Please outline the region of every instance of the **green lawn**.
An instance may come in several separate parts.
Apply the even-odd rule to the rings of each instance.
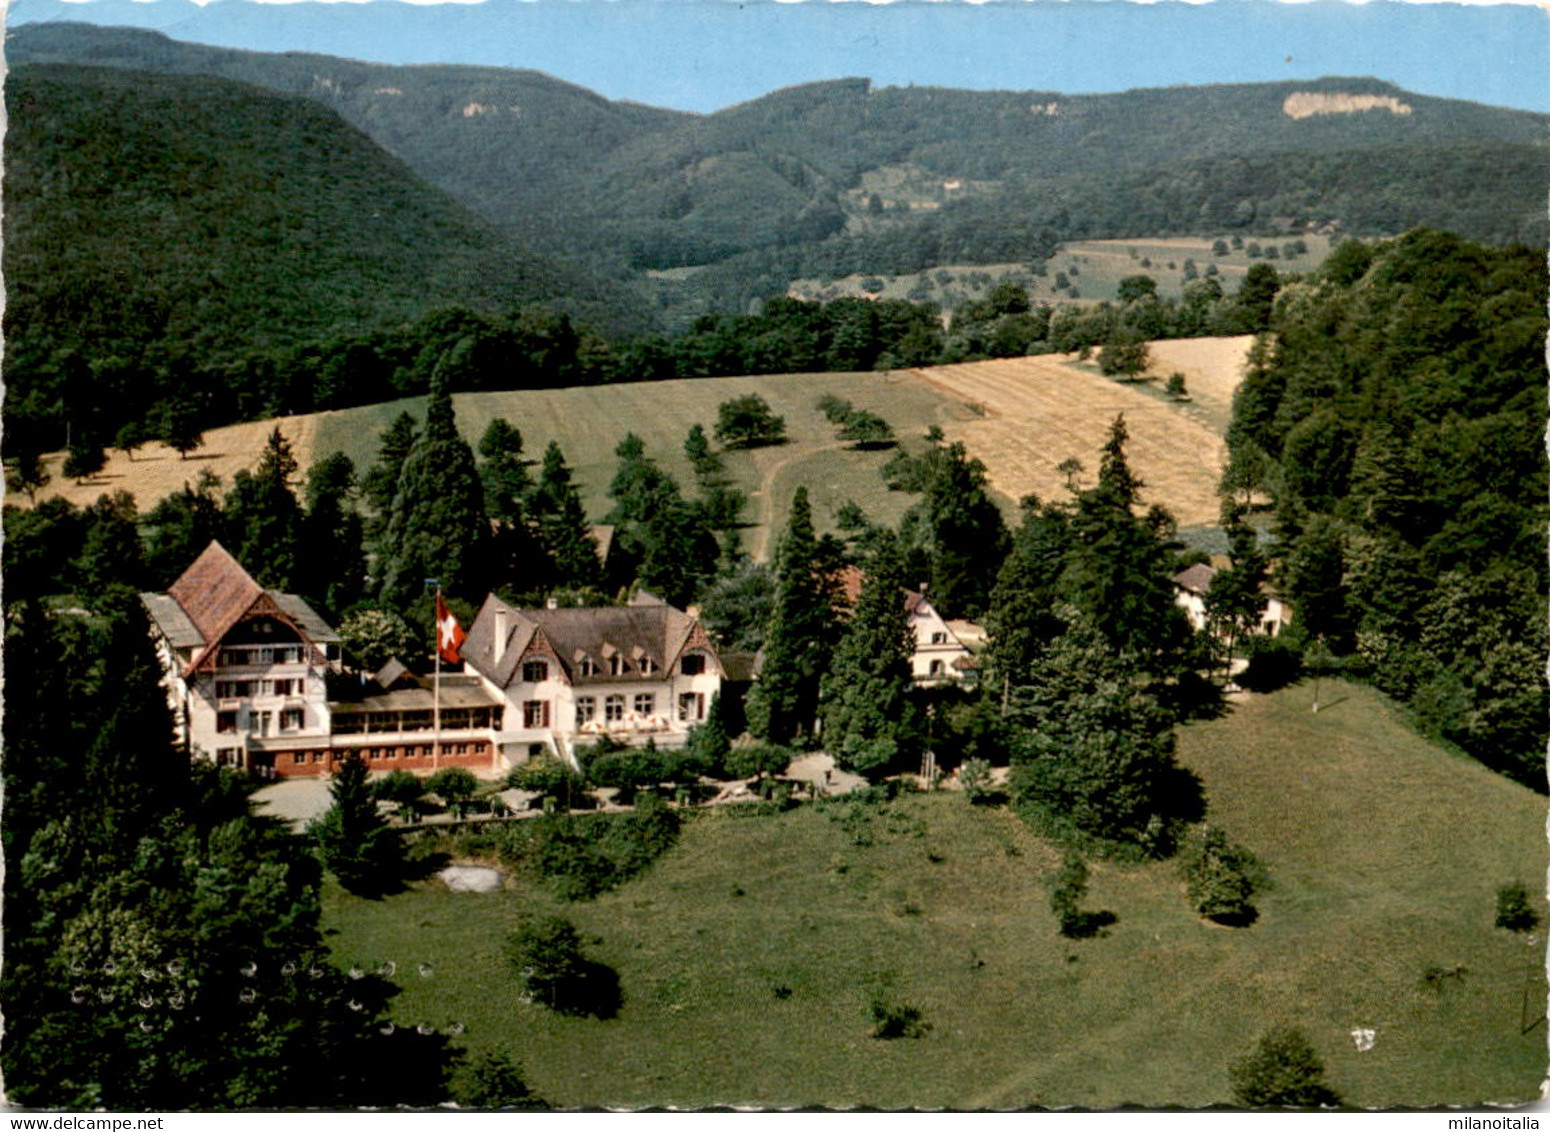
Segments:
[[[726,454],[726,471],[750,497],[743,545],[761,557],[772,512],[778,533],[795,486],[804,482],[821,495],[814,508],[819,531],[833,528],[832,506],[854,498],[874,520],[892,525],[915,498],[886,491],[878,472],[891,453],[855,451],[835,440],[835,429],[815,407],[819,398],[831,393],[885,418],[901,438],[920,438],[930,425],[970,417],[970,408],[922,380],[900,375],[862,373],[736,377],[529,391],[459,394],[454,399],[460,431],[475,445],[492,418],[504,417],[522,430],[527,454],[539,460],[551,438],[558,441],[581,487],[589,515],[599,522],[612,506],[605,493],[618,464],[613,449],[630,430],[643,439],[647,450],[692,496],[694,479],[681,447],[690,427],[698,421],[712,438],[719,404],[732,398],[758,392],[786,421],[788,444]],[[423,419],[424,397],[328,413],[320,420],[313,459],[341,450],[363,469],[375,461],[381,432],[403,410]]]
[[[1274,880],[1255,926],[1237,931],[1199,921],[1187,907],[1173,865],[1095,865],[1087,908],[1119,916],[1108,937],[1074,943],[1058,936],[1043,885],[1058,856],[1005,810],[974,810],[957,794],[908,797],[871,815],[861,845],[830,809],[745,818],[707,812],[688,823],[679,846],[641,878],[593,903],[565,906],[596,958],[619,971],[626,1002],[616,1020],[567,1019],[520,1001],[499,946],[519,912],[556,908],[547,891],[521,883],[498,895],[451,895],[432,882],[376,904],[329,891],[326,915],[340,961],[397,961],[404,991],[394,1011],[401,1023],[464,1024],[466,1044],[515,1054],[542,1095],[557,1105],[835,1105],[1005,1107],[1032,1105],[1207,1104],[1229,1100],[1226,1066],[1274,1022],[1294,1023],[1308,1033],[1329,1066],[1330,1083],[1351,1103],[1366,1106],[1524,1101],[1536,1097],[1544,1066],[1545,1030],[1521,1033],[1523,1014],[1543,1013],[1543,945],[1491,928],[1497,885],[1544,876],[1543,799],[1415,737],[1372,691],[1324,683],[1325,711],[1312,715],[1310,687],[1245,700],[1229,717],[1183,730],[1180,758],[1205,780],[1214,819],[1263,857]],[[877,1041],[869,1036],[868,1000],[875,990],[921,1009],[932,1030],[920,1040]],[[1466,968],[1434,993],[1421,982],[1427,967]],[[1375,1049],[1357,1054],[1348,1032],[1359,1026],[1377,1029]],[[435,965],[430,979],[413,973],[421,960]]]

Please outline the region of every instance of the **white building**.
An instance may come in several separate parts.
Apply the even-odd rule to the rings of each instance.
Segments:
[[[902,588],[901,597],[906,609],[915,643],[911,659],[912,677],[917,684],[934,684],[971,678],[979,667],[975,652],[984,639],[984,631],[969,621],[949,621],[943,618],[922,592]],[[865,574],[859,567],[849,566],[839,573],[838,582],[841,594],[846,604],[853,608],[858,601]]]
[[[1174,576],[1175,596],[1176,604],[1183,609],[1195,632],[1205,632],[1207,627],[1206,598],[1217,570],[1208,564],[1196,564]],[[1277,597],[1266,594],[1266,606],[1254,634],[1270,637],[1278,636],[1291,623],[1292,609]]]
[[[705,720],[712,697],[719,692],[724,671],[711,640],[697,618],[645,595],[626,607],[517,609],[491,594],[470,627],[460,652],[466,668],[479,676],[488,690],[506,701],[505,724],[498,738],[508,764],[548,751],[573,762],[574,745],[606,735],[623,742],[640,743],[649,738],[664,746],[681,745],[690,727]]]

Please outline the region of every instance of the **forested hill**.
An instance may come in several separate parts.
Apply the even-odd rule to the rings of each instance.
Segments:
[[[6,141],[7,410],[13,424],[50,415],[61,399],[107,406],[121,418],[130,404],[180,395],[194,371],[212,369],[235,357],[390,325],[447,304],[503,312],[547,299],[599,321],[620,305],[583,272],[534,255],[453,200],[429,188],[398,161],[322,106],[226,80],[57,65],[21,65],[11,70],[6,91],[10,120]]]
[[[1544,365],[1546,268],[1542,251],[1489,249],[1424,229],[1386,244],[1344,244],[1313,278],[1285,289],[1277,302],[1270,336],[1253,354],[1235,404],[1228,483],[1235,491],[1264,490],[1275,500],[1280,584],[1296,610],[1298,632],[1315,645],[1308,659],[1365,673],[1383,690],[1409,703],[1423,726],[1542,792],[1545,788],[1546,678],[1546,494]]]
[[[1543,180],[1550,157],[1545,115],[1415,95],[1370,78],[1170,88],[1101,95],[875,87],[863,78],[797,86],[709,115],[690,115],[616,102],[533,72],[459,66],[390,68],[313,55],[265,55],[177,43],[153,32],[56,24],[23,27],[7,43],[12,59],[64,60],[224,75],[314,98],[348,118],[430,181],[546,251],[632,270],[727,263],[737,269],[688,283],[701,302],[731,304],[780,293],[794,276],[1035,259],[1061,239],[1174,234],[1269,234],[1316,222],[1355,235],[1390,235],[1423,224],[1492,242],[1545,242]]]

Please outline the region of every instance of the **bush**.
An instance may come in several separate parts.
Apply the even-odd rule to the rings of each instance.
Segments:
[[[1246,849],[1230,842],[1221,828],[1204,825],[1191,831],[1180,854],[1179,869],[1187,887],[1190,902],[1199,914],[1213,921],[1231,926],[1248,926],[1258,917],[1251,900],[1257,888],[1263,885],[1263,870],[1256,858]]]
[[[478,780],[467,768],[457,767],[447,767],[432,775],[425,783],[426,790],[437,795],[453,813],[461,814],[465,806],[478,790],[479,784]]]
[[[965,761],[960,767],[959,778],[966,799],[972,804],[980,804],[989,800],[994,794],[991,779],[991,766],[988,761],[976,758]]]
[[[1517,932],[1530,932],[1538,925],[1538,917],[1531,904],[1525,887],[1520,882],[1503,886],[1497,890],[1497,908],[1495,922],[1495,927]]]
[[[407,810],[427,792],[427,784],[416,775],[406,770],[395,770],[370,784],[373,798],[395,804],[402,810]]]
[[[722,759],[723,765],[728,775],[737,778],[759,778],[781,774],[786,770],[794,756],[790,749],[775,744],[755,743],[746,743],[739,745],[733,744]]]
[[[525,855],[563,900],[588,900],[613,889],[644,871],[677,841],[679,817],[657,796],[643,796],[634,814],[554,815],[537,819],[529,836],[509,843],[508,849]]]
[[[1083,912],[1079,906],[1087,891],[1088,869],[1081,857],[1073,851],[1068,851],[1051,884],[1050,906],[1058,921],[1060,933],[1067,938],[1082,939],[1098,935],[1109,925],[1115,922],[1116,917],[1111,911]]]
[[[785,439],[784,418],[774,415],[765,399],[755,393],[723,402],[718,409],[718,420],[715,430],[716,440],[728,448],[745,448],[783,443]]]
[[[541,1106],[542,1102],[535,1097],[523,1076],[521,1066],[504,1055],[484,1052],[465,1064],[453,1081],[452,1096],[456,1104],[465,1108],[492,1109]]]
[[[549,755],[531,758],[511,771],[507,777],[507,785],[514,788],[557,798],[563,802],[570,793],[579,792],[582,786],[582,778],[560,759]]]
[[[620,1003],[617,975],[610,969],[589,960],[583,951],[579,934],[574,925],[562,917],[548,916],[527,919],[508,937],[505,948],[508,961],[518,975],[525,993],[533,1000],[559,1013],[607,1018],[616,1014]]]
[[[1301,1107],[1320,1107],[1340,1104],[1338,1095],[1323,1082],[1324,1067],[1307,1038],[1299,1030],[1278,1026],[1264,1035],[1253,1052],[1234,1062],[1229,1069],[1235,1099],[1242,1105],[1250,1107],[1282,1106]]]
[[[1235,679],[1240,688],[1256,692],[1271,692],[1287,686],[1298,679],[1302,672],[1302,653],[1292,640],[1255,636],[1247,639],[1244,645],[1248,658],[1247,668]]]
[[[931,1028],[930,1023],[924,1021],[922,1011],[916,1006],[894,1001],[879,991],[871,998],[869,1009],[873,1024],[872,1037],[881,1040],[923,1037]]]

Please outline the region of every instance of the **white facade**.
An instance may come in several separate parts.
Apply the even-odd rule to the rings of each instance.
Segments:
[[[923,595],[907,590],[905,599],[910,615],[910,626],[916,640],[911,662],[913,678],[917,684],[939,683],[964,679],[972,669],[972,653],[951,625],[940,615]]]

